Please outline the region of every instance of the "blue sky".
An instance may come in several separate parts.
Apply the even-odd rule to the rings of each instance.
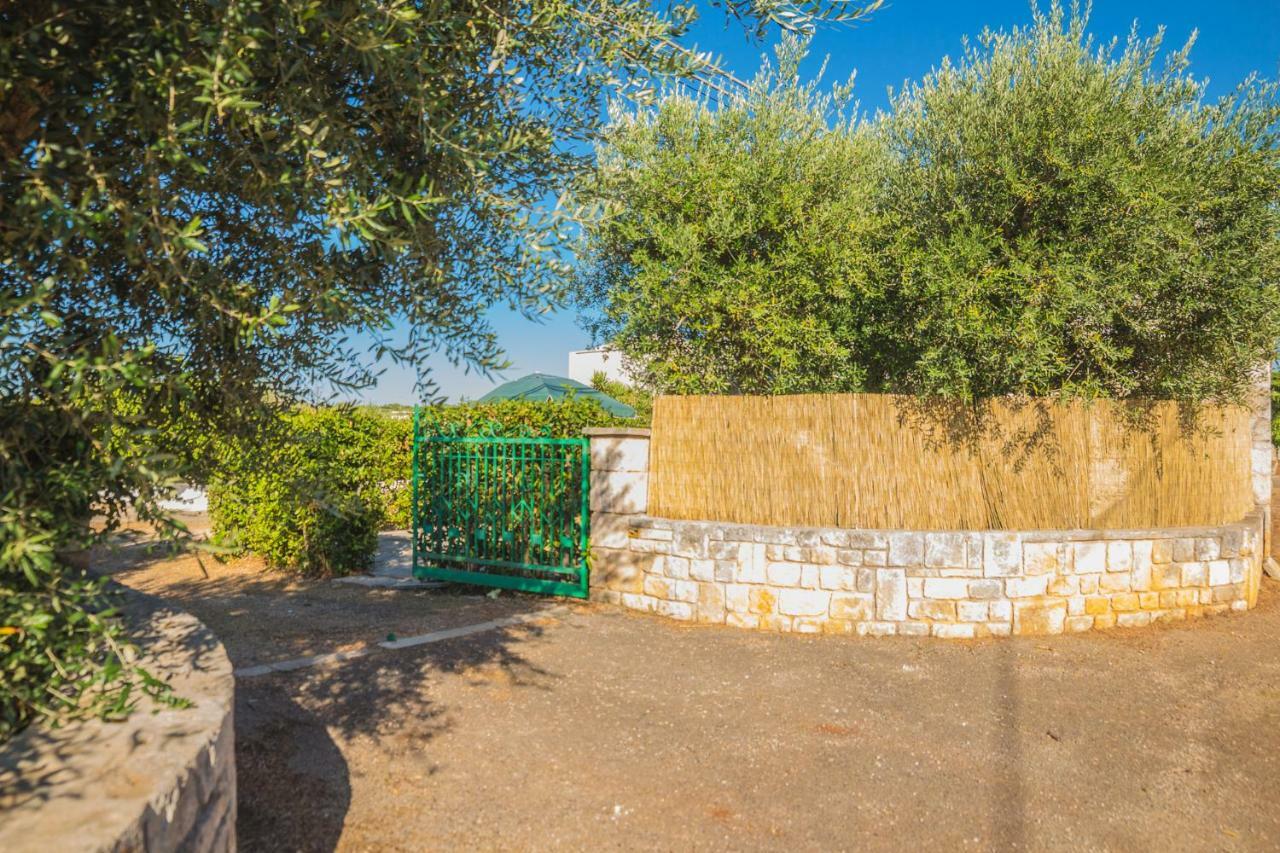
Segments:
[[[857,69],[856,93],[862,109],[871,112],[886,105],[886,89],[922,77],[945,56],[960,54],[962,35],[976,36],[985,27],[996,29],[1026,24],[1030,18],[1029,0],[889,0],[885,8],[859,27],[824,27],[813,39],[807,72],[815,73],[823,57],[830,56],[826,82],[842,81]],[[1193,73],[1209,80],[1211,94],[1225,93],[1253,70],[1272,79],[1280,74],[1280,0],[1095,0],[1089,28],[1098,39],[1124,38],[1136,18],[1143,35],[1151,35],[1160,24],[1166,27],[1166,47],[1180,47],[1195,29],[1200,33],[1191,56]],[[442,357],[427,362],[440,392],[453,400],[478,397],[499,382],[535,371],[564,375],[569,350],[588,346],[589,340],[570,311],[551,315],[538,324],[506,311],[495,311],[490,318],[513,367],[502,377],[485,377],[450,364]],[[705,3],[704,16],[689,41],[722,56],[727,66],[740,78],[752,77],[771,45],[750,41],[736,24],[725,22],[722,14]],[[376,388],[363,395],[368,402],[414,402],[414,375],[412,369],[390,366]]]

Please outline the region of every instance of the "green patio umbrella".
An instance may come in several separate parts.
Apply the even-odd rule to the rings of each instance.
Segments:
[[[495,388],[480,398],[481,403],[502,400],[559,400],[572,396],[576,398],[593,400],[611,414],[626,418],[635,417],[634,409],[589,386],[568,378],[538,373],[533,373],[521,378],[507,382]]]

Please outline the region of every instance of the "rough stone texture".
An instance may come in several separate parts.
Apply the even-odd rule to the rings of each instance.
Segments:
[[[1253,608],[1265,557],[1268,518],[1262,506],[1239,523],[1219,527],[1129,530],[976,531],[937,532],[783,528],[647,517],[647,472],[617,469],[618,460],[648,459],[634,444],[642,436],[592,435],[592,458],[605,466],[592,471],[593,543],[592,596],[677,619],[765,630],[958,638],[1047,634],[1144,625]],[[619,493],[622,477],[644,477],[645,489],[632,488],[621,500],[596,502],[595,492]]]
[[[236,789],[233,716],[234,684],[231,665],[220,642],[193,616],[161,606],[155,599],[130,591],[127,611],[136,626],[147,669],[171,682],[176,695],[193,703],[187,708],[163,708],[153,713],[148,699],[124,722],[79,721],[56,730],[34,725],[0,748],[0,848],[9,853],[91,850],[116,851],[235,851]]]

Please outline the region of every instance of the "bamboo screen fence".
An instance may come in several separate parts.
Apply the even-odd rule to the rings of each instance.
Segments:
[[[915,397],[864,395],[660,397],[654,405],[649,512],[660,517],[769,525],[924,530],[1125,528],[1212,525],[1237,522],[1251,510],[1249,412],[1239,407],[1210,408],[1189,431],[1176,404],[1157,401],[1144,408],[1141,424],[1134,425],[1134,409],[1111,401],[988,403],[980,430],[943,429],[937,416],[919,410]]]

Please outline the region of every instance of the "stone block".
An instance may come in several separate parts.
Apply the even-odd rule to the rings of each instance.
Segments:
[[[1012,625],[1008,622],[991,622],[985,624],[984,628],[988,635],[995,637],[1007,637],[1011,635],[1012,631]]]
[[[652,612],[655,608],[657,601],[658,600],[646,595],[630,593],[623,593],[621,597],[623,606],[635,610],[645,612]]]
[[[936,623],[931,627],[932,635],[939,638],[952,639],[970,639],[974,638],[976,631],[974,624],[956,624]]]
[[[1152,563],[1159,564],[1171,562],[1173,558],[1173,543],[1167,539],[1159,539],[1152,542]]]
[[[1081,595],[1074,595],[1067,598],[1068,616],[1077,616],[1085,614],[1085,597]]]
[[[1107,569],[1111,572],[1126,572],[1131,571],[1133,565],[1132,546],[1129,541],[1112,541],[1107,544]]]
[[[774,591],[766,588],[754,587],[749,590],[749,611],[755,614],[762,615],[773,614],[777,612],[777,597]]]
[[[862,551],[859,549],[841,549],[836,552],[837,562],[844,565],[853,566],[858,566],[862,565]]]
[[[1081,594],[1089,595],[1098,592],[1100,575],[1090,574],[1078,576],[1078,589]]]
[[[751,608],[749,594],[752,587],[741,584],[727,584],[724,588],[725,602],[727,610],[743,613],[750,612]]]
[[[676,619],[687,622],[694,620],[694,607],[688,601],[659,601],[653,605],[653,611],[660,616],[665,616],[669,619]]]
[[[989,613],[989,619],[997,621],[1003,621],[1007,622],[1012,619],[1013,607],[1012,602],[1006,601],[994,601],[989,603],[988,607]]]
[[[688,558],[708,558],[709,537],[705,526],[691,523],[682,523],[675,531],[672,546],[672,554]]]
[[[1023,570],[1026,575],[1057,574],[1064,570],[1064,556],[1065,546],[1055,542],[1028,542],[1023,545]]]
[[[1141,627],[1151,624],[1152,615],[1148,612],[1125,612],[1116,615],[1116,623],[1118,627]]]
[[[1105,592],[1126,592],[1131,590],[1131,577],[1126,573],[1108,573],[1099,576],[1099,589]]]
[[[956,618],[963,622],[985,622],[989,617],[989,610],[988,606],[985,602],[965,601],[957,601],[955,605],[956,613]]]
[[[906,579],[904,570],[885,568],[877,570],[876,581],[876,609],[878,619],[886,621],[900,621],[906,618],[907,602]]]
[[[858,549],[870,549],[883,550],[888,547],[888,540],[886,534],[874,531],[848,531],[848,547]]]
[[[870,621],[875,619],[875,610],[873,597],[869,595],[844,592],[836,592],[831,595],[829,613],[832,619],[854,622]]]
[[[933,568],[949,568],[962,569],[966,567],[965,537],[962,533],[927,533],[925,537],[924,565]]]
[[[1195,539],[1184,537],[1180,537],[1173,540],[1172,547],[1172,561],[1177,562],[1189,562],[1196,560],[1195,551]]]
[[[1230,563],[1226,560],[1215,559],[1208,563],[1208,568],[1209,586],[1216,586],[1225,585],[1231,583],[1231,576]]]
[[[834,548],[845,549],[849,547],[849,532],[844,530],[824,530],[820,532],[820,540],[822,544]]]
[[[822,632],[824,623],[828,620],[821,618],[797,616],[792,622],[791,630],[796,633],[805,634],[817,634]]]
[[[1063,576],[1049,576],[1049,581],[1047,589],[1047,594],[1061,597],[1076,595],[1079,590],[1079,577],[1068,575]]]
[[[760,625],[759,617],[753,614],[730,611],[726,613],[726,625],[737,628],[752,629],[757,629]]]
[[[628,548],[630,539],[641,532],[630,525],[631,516],[612,513],[598,513],[591,513],[590,522],[590,539],[593,547],[598,547],[616,549]]]
[[[1230,581],[1233,583],[1241,583],[1246,581],[1249,571],[1249,561],[1245,559],[1236,557],[1230,560]]]
[[[1081,615],[1077,616],[1070,616],[1066,619],[1065,626],[1065,630],[1072,633],[1088,631],[1093,628],[1095,617],[1087,615]]]
[[[1116,594],[1111,597],[1111,607],[1113,611],[1135,611],[1141,608],[1138,594],[1132,593]]]
[[[827,613],[830,603],[831,593],[820,590],[784,589],[780,591],[778,602],[778,612],[784,615],[799,616],[815,616]]]
[[[895,532],[888,535],[888,565],[896,567],[915,566],[923,565],[924,555],[924,538],[923,534],[911,532]]]
[[[1089,596],[1085,598],[1084,609],[1084,613],[1090,615],[1096,615],[1109,613],[1111,609],[1111,602],[1109,598],[1105,596]]]
[[[770,584],[783,587],[794,587],[800,585],[801,567],[798,563],[778,562],[769,562],[767,569],[767,579]]]
[[[1195,540],[1195,559],[1199,561],[1213,561],[1219,559],[1220,555],[1220,543],[1218,539],[1214,537],[1200,537]]]
[[[697,618],[699,622],[718,624],[724,622],[726,617],[726,605],[724,589],[719,584],[711,583],[699,583],[698,587],[697,606]]]
[[[1131,543],[1133,552],[1133,566],[1135,571],[1144,570],[1149,570],[1154,563],[1153,556],[1154,546],[1152,540],[1138,540]]]
[[[1074,565],[1074,571],[1078,574],[1098,574],[1106,571],[1106,543],[1090,541],[1076,542],[1072,544]]]
[[[1183,578],[1182,565],[1175,563],[1159,564],[1153,569],[1150,587],[1155,590],[1162,590],[1175,589],[1183,585]]]
[[[856,627],[856,633],[860,636],[891,636],[896,634],[898,626],[895,622],[870,621],[858,623]]]
[[[685,580],[673,580],[668,583],[669,591],[669,598],[674,601],[679,601],[693,603],[698,600],[698,590],[699,584],[693,581]]]
[[[863,550],[863,564],[872,567],[883,567],[887,565],[887,551],[883,550]]]
[[[1205,564],[1201,563],[1192,562],[1186,563],[1173,564],[1181,567],[1181,585],[1184,587],[1193,587],[1206,585],[1207,577],[1207,572]]]
[[[1007,577],[1019,574],[1022,569],[1022,543],[1018,534],[999,532],[986,532],[982,534],[983,548],[982,568],[985,577]]]
[[[875,588],[875,570],[870,568],[859,568],[857,575],[857,591],[865,593],[873,593]]]
[[[697,558],[693,559],[677,558],[671,560],[683,560],[687,566],[686,577],[696,581],[709,582],[716,580],[716,561],[711,559],[703,559]]]
[[[921,600],[910,602],[908,608],[908,618],[950,622],[956,620],[957,614],[955,602],[940,600]]]
[[[1000,598],[1003,594],[1003,589],[1001,581],[993,579],[983,580],[970,581],[967,586],[968,592],[967,597],[979,600],[986,600]]]
[[[689,580],[691,561],[687,558],[666,555],[656,557],[653,570],[656,574],[659,570],[664,576],[677,580]]]
[[[821,566],[819,572],[819,587],[828,590],[840,590],[853,591],[857,589],[857,578],[859,570],[851,567],[838,566]]]
[[[962,599],[967,597],[969,582],[964,579],[942,578],[925,578],[923,588],[923,593],[926,598],[935,599]]]
[[[1067,615],[1066,602],[1058,601],[1032,600],[1015,602],[1013,617],[1013,634],[1018,635],[1035,635],[1058,634],[1063,632]]]
[[[799,586],[808,589],[819,589],[820,567],[816,565],[803,565],[801,568],[801,577]]]
[[[897,635],[907,637],[927,637],[930,633],[930,624],[922,622],[905,622],[901,623],[897,623]]]
[[[673,581],[653,575],[649,575],[644,578],[643,585],[643,591],[645,595],[658,599],[666,599],[670,597],[671,593],[671,589],[670,585]]]
[[[1245,543],[1245,537],[1243,529],[1236,527],[1225,529],[1221,536],[1221,558],[1233,559],[1241,556]]]
[[[1039,575],[1028,577],[1011,577],[1005,580],[1005,593],[1007,597],[1012,599],[1042,596],[1046,594],[1049,577],[1045,575]]]

